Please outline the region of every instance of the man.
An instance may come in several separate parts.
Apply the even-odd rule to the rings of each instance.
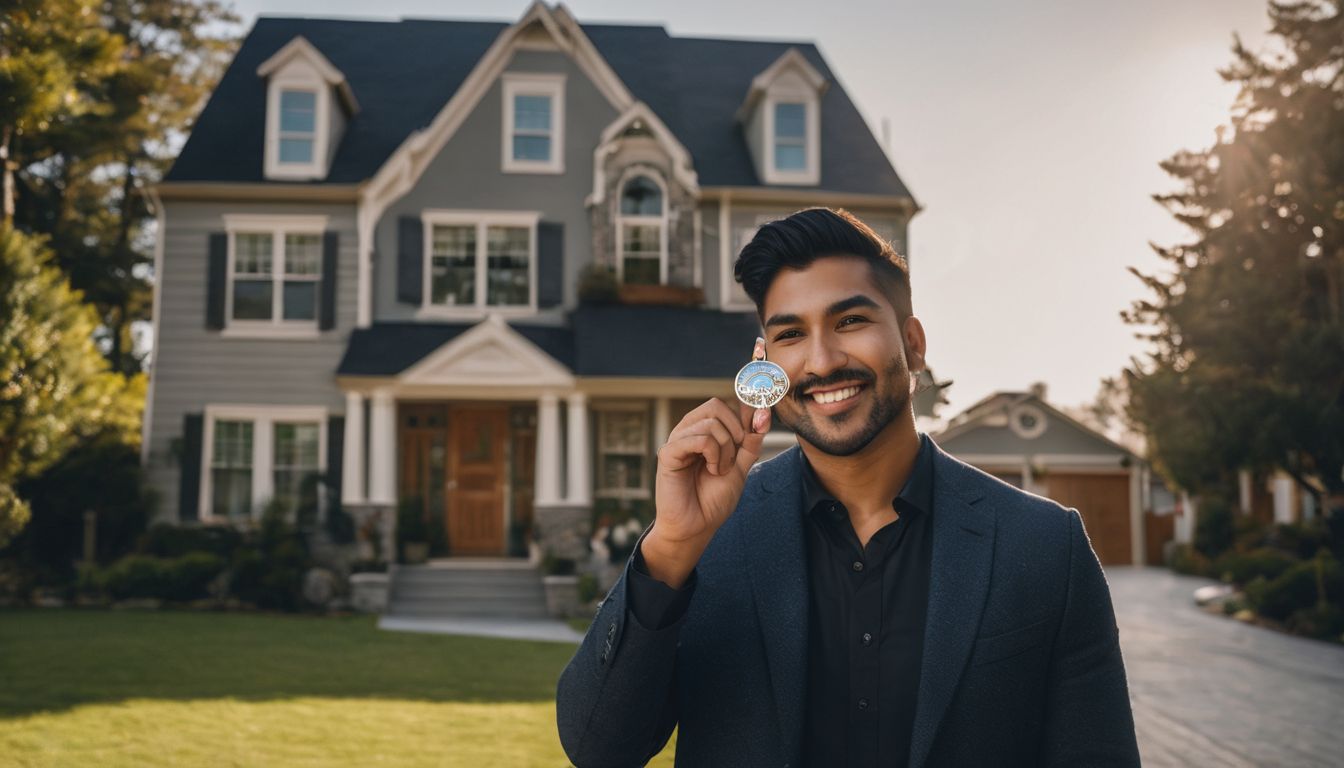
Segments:
[[[557,710],[561,744],[579,767],[642,765],[661,750],[678,723],[677,766],[1128,766],[1140,764],[1109,589],[1077,512],[1013,488],[943,453],[913,426],[912,381],[925,364],[926,334],[912,310],[906,263],[867,226],[846,212],[817,208],[765,225],[739,256],[735,273],[761,315],[768,359],[784,368],[793,386],[772,414],[798,435],[798,446],[754,468],[771,414],[710,399],[681,420],[657,455],[656,515],[558,683]]]

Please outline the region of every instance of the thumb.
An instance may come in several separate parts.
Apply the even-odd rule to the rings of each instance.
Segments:
[[[770,409],[760,409],[755,412],[759,417],[759,421],[753,418],[753,429],[745,435],[742,443],[738,449],[735,464],[745,475],[760,456],[765,436],[769,429],[772,415]]]

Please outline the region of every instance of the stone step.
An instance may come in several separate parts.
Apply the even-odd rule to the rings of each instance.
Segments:
[[[466,585],[462,584],[442,585],[414,585],[396,584],[391,594],[393,599],[408,597],[427,599],[446,599],[482,597],[486,598],[495,597],[501,599],[537,599],[544,600],[545,590],[540,584],[503,586],[497,585]]]
[[[395,602],[390,605],[385,615],[393,617],[419,617],[423,618],[444,617],[482,617],[527,619],[551,618],[543,606],[537,607],[493,604],[488,603],[465,605],[445,606],[437,603],[433,604]]]
[[[532,571],[522,572],[489,572],[467,571],[454,572],[436,571],[432,572],[420,571],[406,571],[398,568],[395,579],[404,583],[498,583],[502,584],[519,583],[540,583],[542,576],[539,572]]]

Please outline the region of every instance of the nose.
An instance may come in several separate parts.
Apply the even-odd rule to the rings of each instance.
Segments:
[[[848,364],[848,357],[834,339],[824,334],[816,334],[808,342],[807,356],[805,363],[805,374],[810,377],[823,378],[844,367]]]

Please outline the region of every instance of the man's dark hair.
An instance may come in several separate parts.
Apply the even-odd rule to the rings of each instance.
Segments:
[[[901,321],[913,314],[908,265],[894,248],[857,217],[843,209],[816,207],[797,211],[788,217],[763,224],[753,238],[742,250],[735,264],[735,277],[761,313],[766,293],[780,270],[784,268],[803,269],[819,258],[846,255],[859,257],[868,262],[874,282],[891,302]]]

